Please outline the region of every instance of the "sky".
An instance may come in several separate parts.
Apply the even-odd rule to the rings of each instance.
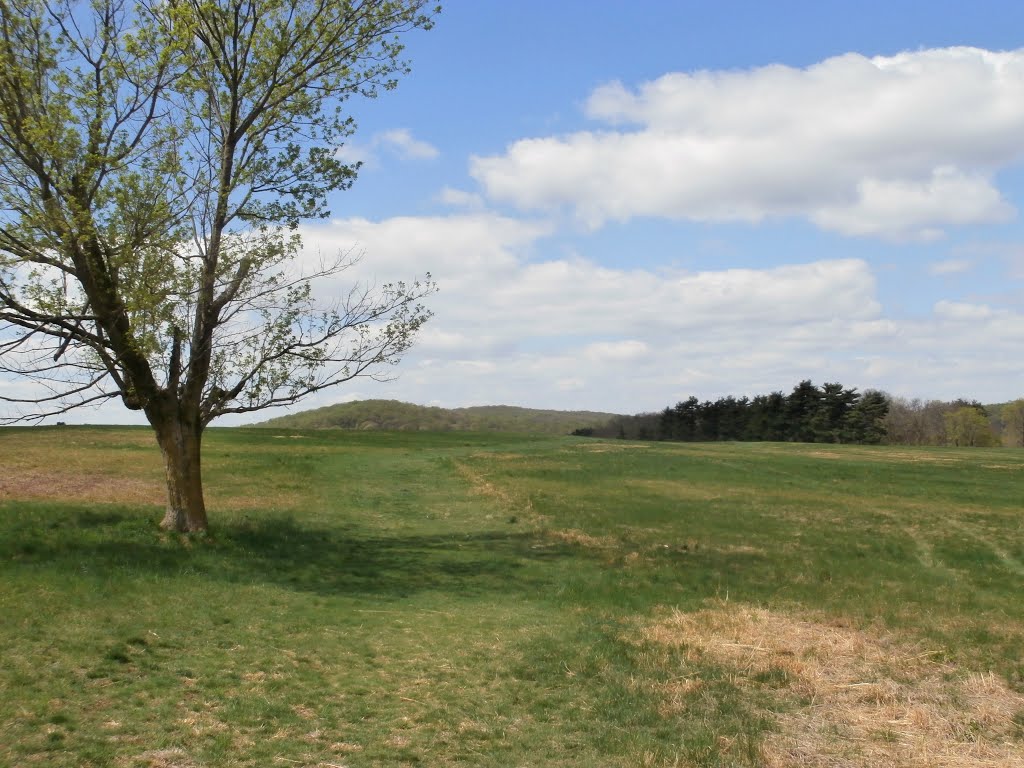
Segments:
[[[1000,2],[784,2],[448,0],[433,30],[404,38],[413,70],[392,93],[348,105],[360,128],[340,153],[364,163],[354,187],[331,198],[332,218],[303,227],[304,259],[351,250],[364,255],[356,268],[315,288],[326,301],[359,280],[377,284],[432,274],[440,290],[426,301],[434,314],[389,381],[358,380],[305,401],[291,411],[349,400],[383,398],[447,407],[494,404],[631,413],[658,410],[694,395],[702,400],[789,390],[802,378],[926,399],[1011,400],[1024,394],[1024,2]],[[130,422],[138,418],[114,404],[61,417],[68,422]],[[269,411],[222,424],[250,422],[282,413]]]

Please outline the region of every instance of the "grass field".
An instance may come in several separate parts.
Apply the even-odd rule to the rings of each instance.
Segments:
[[[145,429],[69,428],[0,430],[0,766],[99,766],[167,768],[286,766],[1024,766],[1024,451],[759,444],[645,444],[499,435],[212,430],[203,457],[213,535],[197,542],[159,532],[162,472],[155,444]]]

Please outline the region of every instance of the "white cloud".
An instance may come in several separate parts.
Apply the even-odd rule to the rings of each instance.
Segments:
[[[951,225],[1002,220],[1014,213],[993,184],[995,171],[1019,158],[1024,148],[1024,50],[999,53],[970,48],[947,48],[871,58],[849,53],[803,69],[776,65],[743,71],[672,73],[632,90],[617,82],[596,89],[587,103],[588,115],[609,125],[605,130],[517,141],[501,156],[472,158],[471,172],[491,198],[531,210],[568,206],[588,225],[643,216],[706,221],[757,221],[768,216],[802,216],[831,231],[896,239],[927,239],[940,236]]]
[[[384,282],[431,270],[441,290],[428,301],[435,314],[400,370],[399,381],[383,385],[375,395],[451,406],[501,402],[548,407],[634,410],[661,406],[686,393],[734,392],[739,387],[783,388],[825,369],[831,354],[888,334],[875,293],[875,279],[866,263],[857,259],[831,260],[761,269],[733,269],[691,272],[603,267],[582,256],[538,259],[539,242],[554,231],[548,222],[514,220],[486,212],[427,218],[404,217],[375,222],[363,219],[340,220],[303,231],[307,245],[325,252],[358,243],[367,258],[349,275]],[[325,295],[343,288],[322,285],[317,289]]]
[[[692,394],[702,398],[787,390],[804,377],[914,396],[952,398],[963,395],[991,402],[1017,396],[1024,377],[1024,315],[994,305],[940,300],[923,317],[890,318],[877,297],[876,277],[868,263],[858,259],[829,259],[770,267],[689,272],[603,266],[581,254],[562,258],[541,257],[542,241],[554,232],[548,222],[517,220],[485,212],[435,217],[401,217],[379,221],[347,218],[303,229],[308,258],[355,246],[366,252],[366,259],[337,281],[319,283],[315,290],[324,300],[341,293],[357,278],[379,284],[433,271],[441,290],[427,302],[435,314],[390,383],[357,382],[303,402],[303,408],[356,398],[390,398],[449,406],[503,403],[555,408],[623,411],[656,410]],[[105,418],[124,420],[132,415],[112,407]],[[103,420],[85,411],[68,419]]]
[[[513,219],[486,212],[430,217],[395,217],[378,222],[362,218],[339,219],[326,224],[307,225],[301,229],[305,246],[304,261],[314,262],[320,254],[331,255],[352,250],[365,253],[366,258],[343,276],[341,282],[349,282],[352,278],[378,283],[411,278],[429,271],[449,288],[474,283],[482,276],[498,280],[515,271],[522,257],[537,239],[552,232],[551,224],[542,221]],[[325,281],[316,286],[320,293],[337,289],[337,285]]]
[[[380,163],[379,155],[383,150],[404,160],[430,160],[439,156],[439,150],[427,142],[415,138],[408,129],[393,129],[376,133],[366,142],[350,140],[336,151],[336,155],[345,162],[352,163],[360,162],[371,169]]]
[[[393,151],[401,157],[411,159],[432,159],[439,156],[439,150],[429,143],[414,138],[408,129],[394,129],[376,135],[374,141],[377,146],[385,147]]]
[[[651,353],[649,345],[643,341],[633,340],[624,341],[596,342],[583,347],[582,354],[584,358],[593,361],[635,362],[649,357]]]
[[[935,304],[934,310],[936,317],[950,321],[971,321],[988,320],[993,317],[995,313],[991,307],[970,303],[941,300]]]
[[[306,233],[306,243],[359,244],[368,255],[358,272],[391,280],[431,269],[441,288],[428,302],[436,314],[398,372],[400,377],[367,395],[451,406],[504,403],[556,408],[634,411],[660,408],[693,393],[701,398],[787,390],[803,378],[885,389],[897,394],[950,398],[964,395],[990,401],[1018,395],[1011,382],[1024,380],[1024,360],[1016,353],[1024,344],[1024,315],[988,305],[943,301],[922,317],[889,317],[879,299],[872,268],[862,259],[831,259],[756,269],[726,269],[691,272],[608,267],[580,255],[541,258],[543,240],[554,232],[548,222],[515,220],[487,212],[427,218],[404,217],[376,222],[360,219],[340,220]]]
[[[943,225],[1005,220],[1015,215],[1013,208],[1002,200],[1000,194],[987,179],[978,176],[968,177],[952,168],[944,167],[934,170],[931,180],[923,181],[865,179],[858,184],[856,201],[851,204],[830,206],[813,212],[810,219],[823,228],[836,231],[846,235],[876,235],[894,239],[934,240],[943,236]]]
[[[933,263],[929,268],[929,272],[934,275],[947,275],[960,274],[969,271],[973,266],[973,262],[967,259],[951,258]]]
[[[445,186],[437,196],[437,200],[445,205],[455,208],[477,211],[481,210],[485,207],[483,198],[479,195],[450,187]]]

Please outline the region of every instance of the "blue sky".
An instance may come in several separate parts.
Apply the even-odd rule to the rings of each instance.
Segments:
[[[365,162],[355,186],[332,200],[333,219],[304,228],[307,254],[354,248],[366,255],[346,279],[384,282],[432,272],[441,290],[428,301],[435,315],[390,382],[358,381],[301,404],[302,409],[350,399],[391,398],[449,407],[503,403],[535,407],[629,412],[656,410],[694,394],[702,399],[789,389],[804,377],[924,399],[966,397],[992,402],[1024,397],[1024,2],[663,2],[450,0],[432,31],[405,38],[414,71],[391,93],[349,105],[360,128],[342,154]],[[127,421],[128,414],[109,406],[78,421]],[[317,287],[325,300],[345,288],[342,282]]]
[[[505,402],[531,406],[629,411],[659,408],[680,399],[785,390],[803,378],[877,388],[908,397],[1004,400],[1024,395],[1024,364],[1016,362],[1024,340],[1024,245],[1019,217],[1024,191],[1024,107],[1012,103],[1024,96],[1024,5],[1017,3],[751,3],[473,2],[448,2],[433,32],[407,38],[414,71],[396,91],[371,104],[352,105],[361,127],[349,150],[368,161],[355,188],[336,199],[332,226],[310,228],[306,244],[356,242],[367,254],[362,270],[381,280],[390,268],[432,269],[442,289],[431,301],[435,317],[391,384],[355,385],[316,402],[383,396],[450,406]]]

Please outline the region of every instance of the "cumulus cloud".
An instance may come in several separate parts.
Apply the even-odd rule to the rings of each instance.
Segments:
[[[548,407],[634,410],[661,406],[688,393],[735,392],[737,388],[784,387],[829,368],[831,358],[869,341],[889,338],[897,332],[885,324],[871,268],[859,259],[825,260],[760,269],[728,269],[691,272],[602,266],[582,255],[542,256],[544,239],[556,232],[548,222],[519,220],[482,212],[433,217],[402,217],[376,222],[364,219],[343,219],[303,231],[309,255],[358,245],[368,256],[346,278],[384,282],[431,270],[441,290],[428,301],[435,314],[401,368],[399,381],[384,385],[374,396],[456,405],[504,402]],[[325,298],[345,290],[344,280],[317,288]]]
[[[983,402],[1003,402],[1024,395],[1024,365],[1019,354],[1024,341],[1024,313],[982,303],[937,301],[930,315],[901,321],[897,344],[889,348],[877,347],[866,359],[870,360],[869,373],[895,394],[913,397],[952,399],[959,397],[977,398]]]
[[[386,282],[431,272],[449,287],[475,283],[481,276],[499,280],[513,272],[535,241],[554,230],[549,223],[539,220],[514,219],[487,212],[428,217],[396,217],[379,221],[362,218],[338,219],[326,224],[311,224],[301,229],[305,249],[302,259],[310,265],[323,255],[348,252],[365,253],[367,258],[341,277],[343,283],[351,279]],[[321,294],[339,289],[335,283],[324,281],[315,286]]]
[[[413,159],[433,159],[439,155],[439,150],[427,142],[414,138],[408,129],[394,129],[376,135],[375,142],[378,146],[386,147],[403,157]]]
[[[993,52],[972,48],[944,48],[871,58],[849,53],[802,69],[776,65],[741,71],[671,73],[633,89],[615,82],[594,90],[587,103],[587,115],[606,124],[602,130],[515,141],[503,155],[472,158],[471,172],[491,198],[531,210],[567,206],[590,226],[643,215],[701,221],[758,221],[769,216],[801,216],[830,231],[895,239],[934,239],[952,225],[1003,220],[1015,213],[994,185],[994,172],[1020,157],[1024,142],[1024,51]]]
[[[1024,362],[1017,353],[1024,343],[1024,315],[985,304],[941,301],[920,317],[891,317],[878,298],[877,279],[870,265],[862,259],[828,259],[761,268],[680,271],[606,266],[577,253],[560,257],[548,255],[545,239],[558,233],[546,220],[519,220],[481,211],[447,216],[338,220],[305,233],[307,243],[338,248],[358,242],[368,258],[351,277],[392,280],[430,269],[441,290],[428,301],[435,315],[399,370],[399,378],[367,395],[454,406],[505,402],[540,407],[632,411],[659,408],[695,393],[700,398],[788,389],[803,378],[838,381],[861,388],[876,387],[911,396],[954,398],[963,394],[993,402],[1018,394],[1006,382],[1024,381]]]
[[[966,176],[952,167],[936,168],[929,180],[912,181],[906,180],[881,181],[876,179],[867,179],[859,183],[857,200],[852,204],[827,206],[811,213],[811,219],[821,227],[848,235],[878,235],[898,239],[904,236],[922,240],[933,240],[942,237],[944,233],[940,225],[977,223],[1004,220],[1013,217],[1014,209],[1004,201],[989,180],[978,175]]]
[[[439,156],[439,150],[428,142],[415,138],[409,130],[404,128],[388,130],[376,133],[367,142],[350,141],[337,150],[336,155],[347,163],[359,162],[371,168],[378,163],[380,152],[386,152],[404,160],[430,160]]]
[[[1012,383],[1024,381],[1024,314],[984,303],[939,301],[921,317],[890,317],[878,298],[877,281],[870,264],[860,259],[827,259],[762,268],[712,269],[691,272],[601,265],[582,252],[560,257],[547,255],[545,239],[557,233],[548,221],[511,219],[493,213],[479,212],[435,217],[399,217],[377,221],[360,218],[341,219],[304,228],[304,260],[312,263],[334,251],[365,250],[366,258],[336,280],[319,282],[314,288],[324,301],[344,294],[355,280],[379,284],[433,272],[441,290],[426,301],[435,314],[389,383],[359,383],[303,401],[303,408],[356,398],[391,398],[450,407],[502,403],[541,407],[622,411],[655,410],[692,395],[704,398],[787,390],[803,378],[884,389],[908,396],[952,398],[963,395],[992,402],[1019,396]],[[123,420],[130,415],[112,407],[109,418]],[[86,411],[71,419],[101,420]]]

